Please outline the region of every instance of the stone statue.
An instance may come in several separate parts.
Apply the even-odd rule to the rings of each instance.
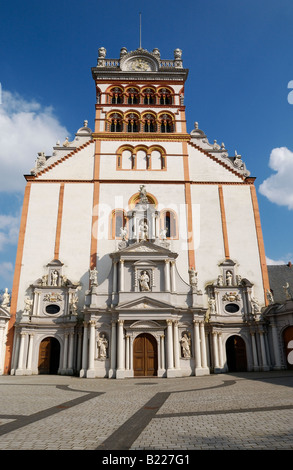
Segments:
[[[90,279],[92,287],[93,285],[97,286],[98,284],[98,280],[97,278],[98,272],[95,266],[91,271],[90,269]]]
[[[2,300],[1,306],[5,308],[7,308],[9,306],[10,302],[10,294],[8,292],[8,288],[5,288],[5,291],[3,295]]]
[[[190,350],[191,345],[191,341],[188,337],[186,333],[184,333],[180,341],[182,350],[182,354],[184,358],[190,358],[191,356],[191,348]]]
[[[261,310],[258,300],[256,298],[252,297],[251,299],[252,311],[253,314],[258,314],[262,311]]]
[[[160,235],[161,239],[166,240],[167,236],[166,237],[167,231],[168,230],[164,228],[164,230],[163,228],[160,232]]]
[[[125,239],[127,235],[127,229],[125,227],[121,227],[120,230],[120,235],[123,241],[125,241]]]
[[[226,285],[228,286],[232,286],[232,275],[231,271],[227,271],[226,276]]]
[[[194,270],[193,266],[189,271],[189,276],[190,284],[191,286],[196,288],[198,283],[197,274],[198,273]]]
[[[104,359],[106,359],[107,355],[108,343],[107,337],[106,339],[105,335],[100,335],[102,336],[98,338],[97,345],[99,349],[99,358]]]
[[[214,298],[210,298],[208,301],[209,304],[210,314],[213,315],[216,313],[216,302]]]
[[[101,58],[105,58],[106,56],[106,49],[103,47],[102,47],[98,49],[98,57]]]
[[[148,203],[147,194],[146,190],[145,185],[140,185],[139,195],[140,199],[140,202],[143,203]]]
[[[146,221],[142,221],[140,224],[140,240],[147,240],[148,238],[148,225]]]
[[[41,281],[41,285],[43,286],[47,286],[48,284],[48,275],[43,275]]]
[[[29,315],[31,314],[32,308],[33,300],[31,300],[27,295],[24,299],[25,306],[24,307],[24,313],[25,315]]]
[[[59,275],[57,270],[54,270],[51,274],[51,285],[53,286],[57,286],[58,280]]]
[[[141,274],[139,279],[141,291],[149,291],[150,289],[150,279],[148,273],[145,271],[144,270]]]
[[[269,302],[269,304],[273,304],[274,302],[274,300],[273,295],[271,291],[267,289],[266,294],[267,298]]]
[[[285,292],[286,298],[287,300],[291,300],[292,299],[292,295],[290,289],[289,284],[287,281],[284,287],[283,285],[283,288]]]
[[[72,313],[75,314],[76,314],[78,301],[78,297],[76,293],[74,293],[73,295],[72,293],[71,301],[70,305]]]
[[[217,281],[217,285],[219,286],[223,286],[223,277],[220,273],[220,275],[218,275]]]

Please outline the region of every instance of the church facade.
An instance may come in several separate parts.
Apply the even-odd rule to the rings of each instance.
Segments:
[[[211,143],[196,122],[190,135],[186,129],[184,91],[188,70],[183,67],[181,50],[175,49],[173,60],[162,60],[158,48],[150,52],[140,48],[130,52],[122,47],[119,59],[107,59],[105,48],[100,48],[96,65],[92,70],[96,93],[94,130],[90,129],[86,120],[73,139],[55,145],[51,157],[39,153],[34,167],[27,176],[12,295],[9,309],[2,305],[0,319],[3,323],[2,373],[19,375],[42,374],[66,374],[89,378],[104,377],[120,379],[139,376],[177,377],[234,371],[254,371],[287,368],[283,349],[282,334],[289,320],[281,325],[262,314],[272,302],[254,181],[240,155],[229,156],[224,144]]]

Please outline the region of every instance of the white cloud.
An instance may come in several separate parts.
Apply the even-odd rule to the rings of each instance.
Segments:
[[[15,245],[17,244],[19,229],[20,218],[20,214],[15,216],[11,215],[6,215],[0,214],[0,251],[4,250],[7,245]]]
[[[52,147],[55,146],[57,140],[63,141],[69,134],[66,128],[60,124],[51,107],[42,107],[40,103],[23,99],[20,95],[3,90],[2,95],[2,102],[0,108],[0,191],[20,191],[24,189],[25,185],[24,174],[29,174],[34,165],[38,152],[43,151],[48,155],[52,155]]]
[[[284,265],[288,263],[283,260],[274,260],[267,257],[266,258],[267,265]]]
[[[0,277],[2,282],[5,281],[3,282],[7,281],[9,283],[13,282],[12,281],[14,268],[12,263],[10,262],[3,262],[1,263],[0,264]],[[2,288],[3,288],[2,284],[1,287]]]
[[[267,197],[272,202],[282,206],[287,206],[289,210],[293,209],[293,152],[285,147],[273,149],[270,155],[269,167],[276,172],[264,181],[259,188],[260,193]]]

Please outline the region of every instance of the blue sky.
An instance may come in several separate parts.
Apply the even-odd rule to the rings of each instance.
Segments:
[[[189,69],[185,98],[188,132],[192,130],[196,120],[211,142],[224,143],[231,156],[237,150],[256,181],[266,253],[271,263],[293,261],[293,61],[293,4],[292,0],[186,0],[113,1],[86,0],[82,2],[74,0],[3,0],[0,11],[0,71],[1,93],[0,116],[0,288],[11,287],[23,193],[25,185],[23,174],[30,173],[38,152],[44,150],[49,156],[57,140],[73,137],[85,119],[94,127],[95,89],[90,67],[95,66],[99,47],[105,46],[108,58],[119,58],[121,46],[134,51],[139,45],[139,12],[142,12],[142,47],[151,51],[157,46],[163,59],[173,59],[174,48],[183,49],[183,66]]]

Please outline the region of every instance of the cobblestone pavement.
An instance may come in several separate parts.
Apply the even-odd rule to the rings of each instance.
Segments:
[[[0,450],[100,450],[104,451],[169,450],[179,451],[200,450],[274,450],[293,450],[293,371],[273,371],[261,373],[226,374],[172,379],[146,378],[136,378],[120,380],[98,379],[82,379],[77,377],[55,376],[0,376]]]

